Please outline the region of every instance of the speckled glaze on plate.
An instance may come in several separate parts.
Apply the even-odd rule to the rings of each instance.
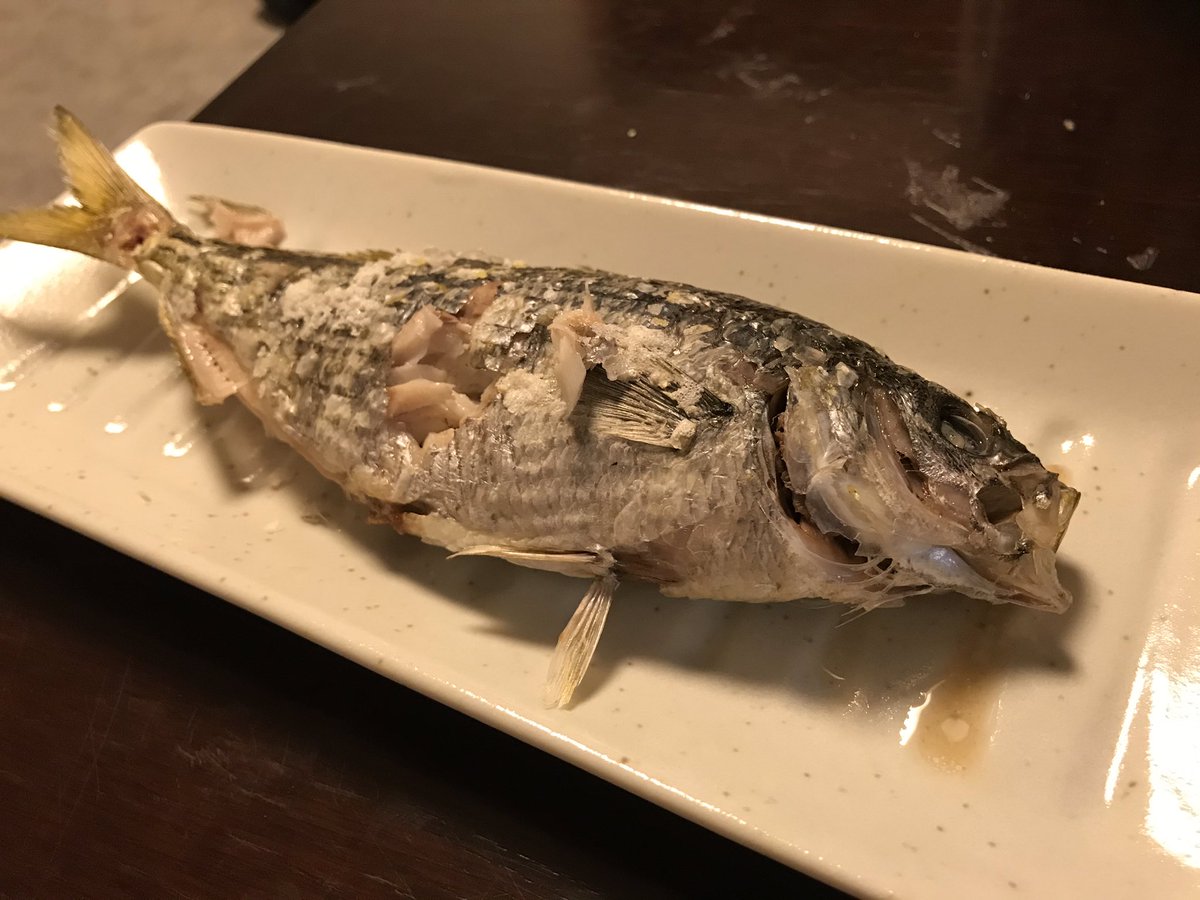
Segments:
[[[1062,550],[1064,579],[1078,600],[1064,617],[946,598],[926,598],[839,626],[841,609],[666,600],[645,587],[624,588],[574,709],[542,709],[540,688],[553,641],[579,598],[580,583],[483,559],[458,560],[372,525],[233,404],[205,411],[195,404],[156,325],[150,292],[98,263],[30,245],[0,245],[0,397],[4,418],[0,486],[8,497],[207,589],[376,670],[733,838],[859,894],[923,897],[1186,895],[1200,889],[1200,542],[1200,365],[1200,297],[851,233],[446,162],[207,126],[160,124],[139,133],[119,154],[123,164],[178,212],[192,193],[216,194],[270,207],[288,222],[290,244],[328,250],[436,246],[687,281],[790,307],[872,342],[901,362],[1001,412],[1016,433],[1085,493]]]

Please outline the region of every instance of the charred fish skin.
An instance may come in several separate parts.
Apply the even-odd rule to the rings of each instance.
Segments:
[[[812,320],[731,294],[593,270],[539,267],[439,253],[308,253],[198,237],[137,186],[74,118],[60,108],[56,122],[62,163],[78,205],[0,214],[0,235],[81,252],[143,274],[160,292],[159,316],[201,403],[219,403],[235,394],[280,438],[396,528],[461,554],[494,556],[521,565],[590,578],[593,583],[559,640],[547,681],[547,703],[567,704],[595,649],[619,578],[644,578],[673,596],[755,601],[821,597],[867,610],[935,589],[1060,612],[1071,600],[1056,578],[1055,554],[1080,495],[1043,466],[995,414],[898,365],[873,347]],[[232,234],[280,236],[283,228],[263,210],[217,201]]]

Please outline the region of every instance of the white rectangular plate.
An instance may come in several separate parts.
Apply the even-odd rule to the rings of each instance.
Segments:
[[[582,592],[581,583],[484,560],[458,560],[372,525],[233,405],[203,412],[194,402],[156,323],[147,286],[124,287],[112,269],[65,253],[13,243],[0,248],[0,402],[4,408],[0,488],[13,499],[207,589],[399,681],[776,858],[861,894],[926,897],[1179,895],[1200,888],[1200,583],[1200,361],[1200,297],[856,234],[424,158],[205,126],[160,123],[138,134],[120,153],[123,164],[181,215],[190,194],[213,194],[267,206],[287,221],[290,245],[330,250],[439,247],[679,280],[736,292],[805,313],[872,342],[903,363],[1001,412],[1015,433],[1085,493],[1063,548],[1064,579],[1078,600],[1064,617],[948,599],[927,599],[838,626],[840,610],[666,600],[633,585],[623,588],[576,708],[548,712],[538,702],[550,648]]]

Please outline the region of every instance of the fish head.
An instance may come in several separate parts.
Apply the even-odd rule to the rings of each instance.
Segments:
[[[958,527],[958,534],[938,546],[932,557],[947,569],[959,568],[959,561],[993,587],[991,599],[1056,612],[1064,611],[1072,600],[1057,576],[1056,554],[1081,495],[1042,464],[1038,457],[1012,435],[1004,419],[985,407],[967,401],[940,387],[913,377],[899,389],[868,388],[865,422],[874,453],[894,458],[903,470],[909,491],[927,512]]]
[[[895,594],[947,589],[988,600],[1062,612],[1072,600],[1057,578],[1056,554],[1080,496],[1012,435],[1001,417],[903,369],[862,376],[845,366],[832,369],[808,366],[791,370],[788,402],[777,435],[797,516],[826,535],[851,544],[856,559],[885,570]]]

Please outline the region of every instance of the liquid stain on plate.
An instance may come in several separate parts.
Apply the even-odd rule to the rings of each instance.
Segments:
[[[1008,611],[998,608],[989,608],[968,628],[958,652],[948,666],[943,678],[926,691],[921,702],[910,708],[899,733],[900,746],[916,748],[926,760],[947,771],[962,772],[979,760],[991,740],[1002,678],[1003,664],[1001,651],[1002,617]]]

